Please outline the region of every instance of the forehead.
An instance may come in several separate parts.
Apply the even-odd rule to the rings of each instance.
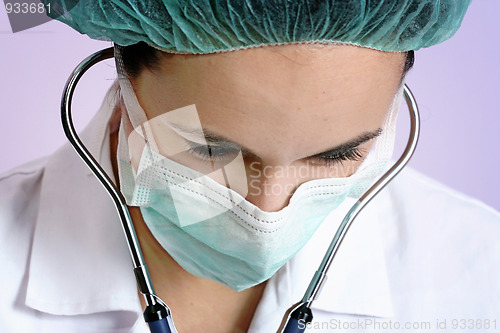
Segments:
[[[139,76],[137,88],[139,99],[149,118],[195,103],[203,126],[263,155],[299,157],[321,152],[323,148],[342,143],[364,132],[372,131],[380,127],[400,82],[404,58],[403,53],[390,53],[343,45],[286,45],[251,49],[212,55],[190,56],[178,55],[162,58],[159,70],[155,72],[145,71]],[[292,144],[294,149],[285,150]]]

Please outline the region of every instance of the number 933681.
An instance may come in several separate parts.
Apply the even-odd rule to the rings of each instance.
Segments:
[[[6,2],[5,7],[7,14],[41,14],[46,12],[49,13],[51,12],[51,4],[44,5],[43,3],[29,2],[19,3],[21,2]]]
[[[497,322],[496,319],[453,319],[451,325],[452,323],[452,329],[457,330],[455,329],[462,330],[475,330],[479,329],[490,330],[488,329],[496,330],[497,326]]]

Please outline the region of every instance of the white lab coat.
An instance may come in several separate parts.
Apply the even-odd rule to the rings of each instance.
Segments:
[[[338,253],[320,297],[314,304],[314,324],[309,332],[361,332],[400,331],[397,325],[410,325],[418,331],[456,332],[455,324],[463,326],[464,322],[455,320],[474,320],[474,330],[470,321],[464,323],[470,327],[461,331],[481,331],[489,319],[489,332],[500,331],[500,214],[482,203],[457,193],[411,170],[406,170],[368,206],[353,225]],[[65,145],[50,157],[25,165],[0,176],[0,332],[135,332],[149,332],[143,320],[129,254],[115,209],[108,195],[69,146]],[[299,300],[350,203],[346,202],[329,216],[305,247],[269,280],[249,330],[253,333],[275,332],[286,309]],[[83,136],[91,151],[110,173],[108,122],[112,112],[113,96],[111,92],[96,116],[85,130]]]

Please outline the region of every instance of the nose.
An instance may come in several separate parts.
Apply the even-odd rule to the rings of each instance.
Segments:
[[[269,212],[276,212],[287,206],[290,198],[297,186],[297,180],[289,170],[289,167],[280,165],[265,165],[254,161],[249,167],[247,171],[248,192],[246,199],[264,211]]]

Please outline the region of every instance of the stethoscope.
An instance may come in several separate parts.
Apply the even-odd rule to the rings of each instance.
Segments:
[[[114,49],[110,47],[93,54],[80,63],[71,74],[65,86],[61,103],[61,114],[63,127],[66,135],[72,146],[111,196],[118,212],[129,248],[139,290],[144,296],[147,304],[144,313],[144,317],[152,333],[176,333],[170,309],[155,293],[153,286],[135,231],[124,197],[81,141],[73,125],[71,110],[73,94],[80,79],[92,66],[106,59],[114,57]],[[313,303],[318,297],[326,280],[328,271],[341,243],[357,215],[407,164],[416,148],[419,134],[420,122],[418,108],[414,97],[406,84],[404,90],[404,96],[410,112],[410,135],[405,149],[402,155],[394,165],[371,187],[360,197],[347,213],[337,230],[329,246],[302,299],[287,311],[277,333],[300,333],[304,331],[313,318],[311,307]]]

